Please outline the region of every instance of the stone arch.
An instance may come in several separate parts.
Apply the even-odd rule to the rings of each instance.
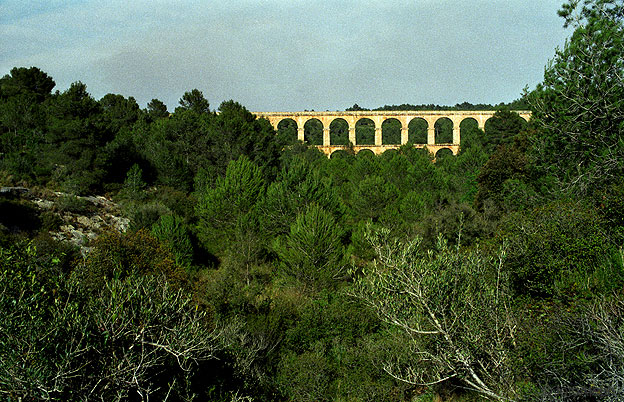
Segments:
[[[484,119],[483,128],[484,133],[488,134],[488,131],[492,131],[492,124],[496,125],[496,120],[495,115],[491,115]]]
[[[284,140],[288,144],[292,144],[296,142],[298,138],[298,128],[297,124],[295,120],[291,118],[284,118],[278,122],[276,130],[279,138]]]
[[[479,128],[479,124],[476,118],[472,117],[466,117],[461,120],[460,125],[460,132],[462,136],[466,133],[471,129],[477,129]]]
[[[435,159],[438,160],[446,158],[454,155],[452,149],[445,147],[441,147],[443,148],[438,149],[436,153],[435,154]]]
[[[381,126],[382,130],[382,145],[397,145],[401,144],[401,132],[402,124],[398,119],[394,118],[390,118],[383,121]]]
[[[408,125],[408,141],[413,144],[427,144],[427,136],[428,124],[426,120],[420,117],[416,117],[411,120]]]
[[[435,144],[449,144],[453,143],[453,123],[451,119],[447,117],[441,117],[436,120],[434,125],[435,131]]]
[[[334,151],[330,154],[330,159],[339,158],[346,158],[350,156],[349,152],[347,150],[343,149],[339,149]]]
[[[393,157],[394,155],[398,154],[398,150],[396,149],[387,149],[380,155],[383,157],[389,159]]]
[[[349,141],[349,127],[348,123],[345,119],[341,118],[337,118],[332,120],[329,126],[330,134],[330,145],[348,145]]]
[[[479,127],[479,123],[477,119],[473,117],[468,117],[461,120],[459,126],[460,130],[461,142],[462,147],[468,147],[479,142],[483,139],[483,134]]]
[[[364,118],[358,119],[355,125],[356,143],[358,145],[375,145],[375,124],[373,120],[369,118]]]
[[[488,126],[491,126],[492,121],[491,121],[494,116],[488,116],[490,117],[486,118],[483,124],[483,129],[484,133],[487,133]]]
[[[307,120],[304,124],[304,141],[311,145],[323,145],[323,125],[320,119],[312,118]]]
[[[375,154],[373,150],[367,148],[363,148],[358,151],[357,154],[360,157],[368,157],[375,156]]]

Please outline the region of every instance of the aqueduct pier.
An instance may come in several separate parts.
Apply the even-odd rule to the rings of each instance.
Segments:
[[[268,119],[277,132],[280,122],[291,119],[296,124],[298,140],[305,141],[305,125],[308,121],[317,120],[322,124],[323,130],[322,145],[317,146],[320,150],[329,156],[335,151],[347,149],[347,145],[332,145],[330,139],[330,125],[334,120],[343,119],[348,125],[348,138],[356,153],[363,150],[369,150],[376,154],[380,154],[391,149],[395,149],[408,142],[408,131],[410,123],[417,118],[425,121],[427,125],[427,143],[413,145],[417,147],[425,147],[434,154],[443,149],[450,149],[455,156],[459,151],[461,141],[460,130],[460,123],[467,119],[474,119],[481,130],[485,130],[486,121],[495,115],[495,111],[344,111],[306,112],[255,112],[256,117]],[[373,121],[375,127],[374,144],[358,144],[356,140],[356,123],[363,119],[369,119]],[[401,137],[400,144],[382,144],[382,126],[384,122],[392,119],[397,120],[401,125]],[[435,132],[435,123],[440,119],[449,119],[452,123],[453,138],[451,143],[436,143]],[[530,111],[514,111],[521,117],[528,121],[531,115]]]

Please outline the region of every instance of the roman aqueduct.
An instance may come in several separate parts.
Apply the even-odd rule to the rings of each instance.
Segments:
[[[427,142],[422,144],[413,144],[417,147],[425,147],[434,154],[443,149],[449,149],[455,156],[459,151],[461,141],[460,130],[460,123],[466,119],[474,119],[480,129],[484,130],[486,121],[494,115],[495,111],[344,111],[306,112],[261,112],[253,113],[259,118],[265,118],[272,124],[277,132],[280,122],[290,119],[297,125],[297,138],[302,141],[306,140],[304,128],[307,122],[316,119],[322,124],[323,130],[322,145],[316,145],[320,150],[329,156],[336,151],[347,149],[347,145],[332,145],[330,139],[330,125],[334,120],[343,119],[348,125],[348,139],[356,153],[368,149],[377,155],[391,149],[396,149],[408,142],[408,131],[410,123],[417,118],[425,121],[427,125]],[[356,123],[363,119],[371,119],[375,127],[374,144],[359,144],[356,140]],[[382,127],[384,122],[393,119],[397,120],[401,125],[401,133],[400,144],[384,144],[382,140]],[[438,120],[447,118],[451,121],[453,135],[451,143],[436,143],[435,127]],[[530,117],[530,111],[515,111],[523,118],[528,121]]]

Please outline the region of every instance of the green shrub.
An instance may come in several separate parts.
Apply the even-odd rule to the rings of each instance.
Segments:
[[[260,168],[245,156],[241,156],[240,158],[228,164],[225,177],[219,177],[214,187],[201,189],[198,193],[198,201],[196,212],[199,220],[197,230],[200,239],[204,247],[212,253],[220,254],[227,250],[236,241],[236,237],[247,229],[245,224],[257,220],[256,213],[256,203],[264,192],[265,183]]]
[[[153,224],[151,230],[152,234],[162,242],[168,246],[175,257],[176,264],[187,267],[191,264],[193,256],[193,249],[187,227],[180,218],[174,215],[162,215],[157,222]]]
[[[293,401],[311,402],[324,401],[331,401],[332,399],[329,388],[332,376],[331,369],[323,350],[314,350],[298,355],[291,353],[287,353],[282,357],[276,381],[281,391],[288,395],[289,399]]]
[[[87,214],[92,213],[95,209],[94,205],[86,199],[72,195],[67,194],[65,195],[61,195],[56,201],[54,207],[56,211],[63,213],[67,212],[71,213],[80,214]]]
[[[404,242],[391,237],[388,229],[369,233],[369,239],[378,256],[363,272],[352,288],[353,294],[374,310],[381,320],[405,334],[404,351],[385,360],[384,369],[406,382],[414,384],[455,384],[493,400],[512,399],[515,395],[515,378],[508,352],[514,342],[515,320],[509,308],[511,302],[507,277],[501,271],[501,263],[505,258],[505,249],[500,249],[498,255],[487,254],[478,249],[462,252],[456,247],[450,248],[440,235],[435,251],[424,249],[419,239]],[[411,351],[406,357],[405,350]]]
[[[329,286],[344,274],[345,261],[344,248],[341,242],[342,231],[337,224],[333,217],[319,206],[312,204],[304,212],[300,214],[291,226],[290,233],[282,239],[278,239],[274,244],[274,248],[280,258],[282,270],[287,274],[297,279],[306,287],[318,290],[323,287]]]
[[[159,186],[150,193],[151,198],[167,207],[169,210],[187,223],[189,223],[195,219],[195,207],[197,202],[195,198],[182,191],[176,189],[172,187],[164,186]]]
[[[603,220],[606,231],[614,242],[619,245],[624,245],[624,181],[621,181],[608,187],[599,193],[598,192],[596,202],[599,213]]]
[[[136,232],[128,232],[124,234],[110,231],[99,236],[93,243],[93,248],[82,265],[77,268],[76,273],[83,287],[92,291],[100,291],[106,280],[114,278],[122,279],[134,274],[164,276],[167,280],[179,286],[186,286],[187,278],[186,273],[180,267],[175,264],[175,258],[167,246],[163,245],[158,239],[145,230],[140,230]]]
[[[172,213],[170,209],[160,202],[156,201],[152,201],[144,204],[133,202],[125,203],[123,206],[124,215],[129,218],[130,222],[129,227],[129,231],[137,231],[143,229],[150,229],[160,218],[162,216]]]
[[[156,400],[191,400],[195,389],[206,386],[205,377],[192,375],[199,371],[197,363],[211,359],[222,343],[227,343],[237,330],[236,324],[230,324],[214,332],[214,323],[205,311],[198,309],[188,292],[174,285],[161,275],[146,275],[130,266],[138,263],[137,258],[119,258],[124,250],[107,248],[115,245],[114,237],[110,236],[98,246],[96,265],[106,264],[105,254],[116,259],[109,262],[126,275],[107,276],[95,292],[59,272],[57,258],[37,253],[32,245],[19,244],[10,249],[0,248],[0,385],[0,393],[8,400],[133,400],[137,395]],[[151,256],[150,266],[161,257],[149,244],[154,242],[144,236],[131,239],[139,247],[145,247],[146,257]],[[199,384],[192,384],[193,377]]]
[[[44,211],[40,214],[41,224],[41,229],[47,231],[57,231],[63,223],[63,221],[59,215],[51,211]]]
[[[103,182],[102,179],[105,173],[102,169],[87,168],[91,170],[84,170],[79,173],[69,174],[64,178],[60,182],[61,191],[72,194],[85,195],[96,193],[100,190]],[[73,169],[82,169],[80,166]]]
[[[59,270],[67,274],[73,270],[78,262],[82,260],[79,248],[70,242],[65,241],[55,240],[47,231],[40,231],[32,240],[32,244],[41,258],[47,258],[47,256],[54,256],[55,262]]]
[[[614,250],[604,232],[598,215],[594,209],[577,202],[567,201],[556,201],[542,207],[508,216],[502,224],[501,236],[509,243],[509,254],[504,266],[511,276],[512,286],[516,294],[540,298],[551,297],[566,298],[591,295],[597,288],[607,284],[597,284],[591,279],[598,268],[603,264],[608,264],[609,257]]]
[[[624,393],[624,389],[620,380],[620,374],[624,368],[624,339],[621,334],[624,323],[624,301],[621,295],[613,293],[605,297],[599,297],[574,309],[551,305],[535,309],[530,306],[524,310],[518,329],[517,348],[512,351],[517,362],[523,366],[526,371],[526,378],[532,382],[522,386],[526,401],[620,401]]]
[[[121,189],[119,193],[119,197],[123,199],[138,201],[143,200],[148,196],[145,192],[146,184],[142,178],[142,170],[138,164],[134,164],[128,171],[125,180]]]
[[[0,392],[9,400],[29,400],[41,400],[45,397],[59,398],[54,384],[63,384],[70,376],[71,359],[67,359],[75,349],[77,339],[72,332],[84,325],[84,319],[79,313],[79,306],[77,302],[63,300],[68,292],[68,285],[63,276],[59,275],[57,261],[53,256],[39,255],[32,244],[18,243],[9,248],[0,248],[0,319],[0,356]]]

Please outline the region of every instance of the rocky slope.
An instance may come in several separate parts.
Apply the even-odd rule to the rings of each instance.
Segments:
[[[103,196],[75,196],[59,192],[35,191],[22,187],[0,187],[0,198],[18,200],[22,201],[27,200],[33,204],[40,210],[41,216],[46,215],[47,220],[54,220],[50,234],[54,239],[69,242],[79,247],[84,256],[89,250],[89,241],[95,238],[105,230],[112,230],[123,232],[127,230],[130,220],[121,216],[121,208],[111,200]],[[7,230],[16,231],[15,227]]]

